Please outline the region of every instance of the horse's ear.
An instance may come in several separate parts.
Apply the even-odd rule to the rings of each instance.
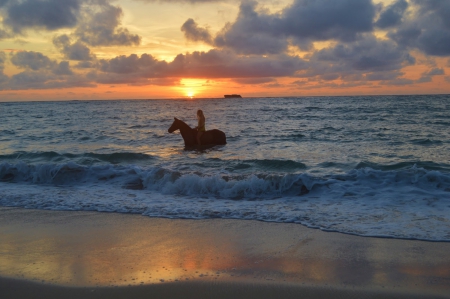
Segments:
[[[174,120],[178,121],[179,120],[175,117],[174,116]]]

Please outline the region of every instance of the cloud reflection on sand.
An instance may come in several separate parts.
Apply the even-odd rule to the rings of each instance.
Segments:
[[[20,278],[61,285],[78,286],[120,286],[185,281],[250,281],[268,283],[287,283],[342,287],[387,288],[398,290],[425,290],[436,293],[449,291],[447,281],[450,276],[450,255],[443,253],[448,251],[450,243],[438,243],[357,237],[308,229],[299,225],[227,220],[175,220],[116,214],[81,212],[57,212],[2,208],[0,236],[0,276]]]

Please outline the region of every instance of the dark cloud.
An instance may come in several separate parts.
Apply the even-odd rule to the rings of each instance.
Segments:
[[[7,84],[3,84],[2,89],[42,89],[58,87],[58,88],[78,86],[83,86],[81,85],[76,85],[71,77],[73,76],[78,78],[75,82],[83,82],[87,84],[86,79],[80,79],[82,75],[75,76],[70,67],[69,62],[65,61],[57,62],[38,52],[28,51],[23,51],[10,56],[10,61],[17,67],[26,70],[7,78]]]
[[[199,27],[196,22],[192,19],[190,18],[182,25],[181,30],[184,34],[186,39],[192,41],[196,41],[194,42],[201,41],[209,44],[212,42],[212,38],[208,30],[204,28]]]
[[[75,65],[75,68],[82,69],[86,69],[93,68],[97,67],[97,62],[95,61],[81,61]]]
[[[0,85],[1,87],[2,83],[7,81],[8,79],[8,77],[3,73],[4,71],[4,65],[6,60],[6,56],[5,52],[0,52]]]
[[[323,88],[332,89],[337,90],[335,89],[348,88],[355,87],[368,86],[372,87],[373,85],[372,83],[368,82],[351,82],[337,83],[329,81],[315,81],[314,84],[309,84],[312,82],[303,80],[299,80],[291,83],[291,85],[295,88],[301,88],[301,90],[315,90]]]
[[[137,54],[132,54],[128,56],[123,55],[109,60],[103,59],[99,60],[99,70],[106,73],[129,74],[134,73],[138,73],[144,76],[149,77],[167,77],[168,65],[165,61],[159,61],[152,56],[148,54],[143,54],[139,57]]]
[[[6,61],[6,56],[5,52],[1,51],[3,52],[0,52],[0,70],[3,70],[5,61]]]
[[[91,56],[86,45],[95,46],[122,46],[139,45],[141,40],[140,36],[129,32],[127,28],[121,27],[121,20],[123,13],[122,8],[111,5],[108,0],[18,0],[16,1],[3,1],[3,13],[4,15],[3,24],[5,28],[11,30],[16,34],[22,34],[25,30],[32,29],[57,30],[63,28],[75,28],[74,33],[70,36],[76,41],[71,45],[66,44],[62,45],[62,52],[68,59],[79,60],[84,60]],[[6,31],[0,29],[0,39],[13,36]]]
[[[48,75],[41,72],[31,71],[26,71],[15,75],[11,77],[8,83],[10,89],[41,89],[49,79]]]
[[[240,12],[235,22],[226,25],[214,40],[214,45],[218,47],[230,48],[239,53],[246,54],[277,54],[285,51],[290,43],[297,45],[304,49],[309,49],[313,41],[337,40],[348,42],[356,40],[361,33],[373,31],[372,23],[376,10],[371,0],[318,0],[314,1],[306,0],[295,0],[293,4],[286,8],[280,13],[257,12],[257,2],[251,1],[243,2],[240,7]]]
[[[113,6],[106,2],[105,2],[98,6],[98,10],[94,13],[84,14],[82,23],[80,22],[74,33],[78,40],[90,46],[112,46],[116,45],[121,46],[139,45],[141,41],[141,37],[139,35],[131,34],[127,28],[120,27],[123,13],[122,8]]]
[[[0,29],[0,40],[7,38],[10,38],[12,35],[8,32],[2,29]]]
[[[413,80],[404,78],[396,78],[396,79],[385,81],[381,81],[381,85],[400,86],[410,85],[415,83]]]
[[[444,75],[445,73],[444,69],[440,68],[434,68],[429,71],[430,72],[424,73],[429,76]]]
[[[73,73],[71,69],[70,70],[69,62],[67,61],[62,61],[52,70],[54,74],[59,75],[73,75]]]
[[[418,83],[431,82],[433,76],[444,75],[445,73],[444,69],[440,68],[434,68],[427,72],[424,72],[421,77],[417,80]]]
[[[412,3],[415,8],[410,17],[397,28],[389,33],[389,37],[396,41],[401,46],[412,48],[417,48],[427,54],[437,56],[450,56],[450,1],[428,0],[413,0]]]
[[[241,84],[248,84],[252,85],[269,83],[273,82],[277,82],[276,81],[274,78],[266,77],[262,77],[260,78],[241,78],[233,79],[234,82]]]
[[[227,24],[217,36],[214,41],[215,46],[223,48],[229,48],[238,53],[245,54],[256,54],[260,55],[267,54],[276,54],[284,52],[288,45],[288,43],[285,36],[276,34],[275,24],[278,20],[276,15],[270,15],[263,13],[260,14],[256,12],[257,3],[253,1],[250,1],[241,3],[239,15],[233,24]]]
[[[385,40],[380,40],[370,34],[352,43],[339,43],[331,47],[316,51],[311,57],[307,69],[296,74],[297,77],[309,78],[311,80],[321,80],[328,81],[335,80],[339,78],[345,81],[363,81],[384,80],[388,78],[393,79],[403,75],[399,70],[408,65],[414,64],[415,60],[406,50],[396,45],[393,41]]]
[[[19,52],[11,56],[11,62],[15,65],[20,68],[28,68],[34,71],[41,69],[50,69],[56,66],[56,62],[51,60],[46,56],[41,53],[32,51],[22,51],[24,52]]]
[[[4,89],[20,90],[35,89],[57,89],[61,88],[82,87],[95,87],[96,85],[89,81],[83,76],[74,76],[76,75],[68,76],[63,76],[49,72],[27,70],[18,74],[12,76],[8,81],[5,87],[5,84],[3,88]]]
[[[81,4],[84,0],[20,0],[16,1],[1,1],[6,10],[3,22],[6,26],[10,27],[14,32],[19,33],[26,29],[35,28],[44,28],[47,30],[55,30],[63,28],[71,28],[76,26],[80,11]]]
[[[395,80],[400,77],[404,75],[404,73],[399,71],[388,71],[384,72],[376,72],[365,74],[363,78],[364,78],[369,81],[378,81]]]
[[[399,69],[406,65],[414,64],[415,60],[409,53],[397,46],[394,42],[386,40],[380,40],[372,36],[367,36],[359,40],[349,44],[340,43],[333,47],[323,49],[316,52],[313,56],[313,60],[325,62],[334,65],[338,65],[345,66],[346,69],[350,69],[358,71],[389,71]]]
[[[185,55],[179,54],[170,65],[172,71],[184,77],[209,78],[225,78],[276,77],[291,76],[297,71],[305,67],[306,62],[299,58],[286,55],[273,55],[269,57],[257,56],[239,56],[232,52],[228,51],[211,50],[207,52],[195,52]]]
[[[174,86],[179,85],[181,84],[181,80],[178,78],[154,78],[156,79],[151,79],[149,82],[150,85],[165,86]]]
[[[280,23],[278,30],[280,33],[290,35],[302,39],[351,41],[355,40],[359,33],[368,32],[372,31],[372,21],[375,15],[376,10],[371,0],[317,0],[313,1],[309,0],[296,0],[291,6],[285,9],[279,21]]]
[[[207,52],[195,52],[188,54],[179,54],[172,62],[161,61],[156,59],[150,55],[146,54],[141,55],[140,57],[134,54],[129,56],[121,56],[108,60],[99,60],[98,72],[95,73],[95,81],[101,83],[126,83],[147,82],[147,79],[160,78],[261,78],[291,76],[298,70],[305,67],[305,62],[297,57],[292,57],[285,55],[278,55],[268,58],[256,56],[246,57],[241,57],[232,52],[226,51],[211,50]]]
[[[59,49],[66,59],[80,61],[89,61],[95,59],[95,55],[91,51],[85,44],[80,41],[78,41],[72,44],[69,36],[65,35],[60,35],[62,36],[55,37],[53,40],[54,45]]]
[[[224,2],[228,2],[225,0],[135,0],[135,1],[151,3],[159,2],[160,3],[189,3],[193,4],[200,3],[211,3]]]
[[[405,12],[408,7],[408,2],[405,0],[399,0],[394,3],[386,8],[381,14],[379,18],[375,24],[378,27],[384,29],[395,26],[399,25],[401,23],[403,16]]]

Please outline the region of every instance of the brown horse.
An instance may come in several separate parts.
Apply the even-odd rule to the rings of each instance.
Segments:
[[[169,133],[172,133],[177,130],[180,130],[182,136],[184,140],[186,149],[187,148],[199,145],[198,144],[196,136],[197,136],[197,130],[192,128],[184,122],[174,117],[174,121],[171,126],[168,130]],[[202,147],[210,147],[216,145],[226,145],[226,137],[225,133],[216,129],[212,129],[214,130],[209,130],[204,133],[201,137],[201,143]]]

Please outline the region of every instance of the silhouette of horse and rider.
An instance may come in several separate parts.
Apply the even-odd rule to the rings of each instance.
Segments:
[[[174,121],[171,126],[168,130],[169,133],[173,133],[174,131],[179,130],[183,138],[185,144],[185,148],[191,148],[195,147],[204,149],[217,145],[226,145],[226,136],[224,132],[220,130],[216,129],[206,131],[205,126],[205,118],[202,110],[197,110],[198,127],[192,128],[184,122],[174,117]]]

